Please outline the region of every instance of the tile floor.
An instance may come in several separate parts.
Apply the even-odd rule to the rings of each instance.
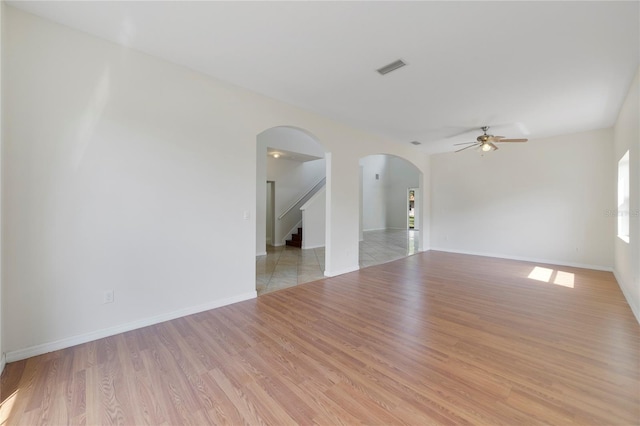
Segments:
[[[324,278],[324,248],[310,249],[302,249],[285,246],[275,247],[267,245],[267,255],[256,257],[256,287],[258,295],[265,294],[269,292]],[[359,253],[359,264],[360,268],[381,264],[402,258],[418,252],[418,231],[410,230],[381,230],[377,231],[364,231],[364,240],[360,242]]]

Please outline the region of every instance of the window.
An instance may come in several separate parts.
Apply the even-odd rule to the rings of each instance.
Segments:
[[[629,199],[630,193],[629,184],[630,180],[629,161],[629,151],[627,151],[619,161],[618,164],[618,204],[617,209],[618,227],[617,236],[629,244],[629,220],[630,210]]]

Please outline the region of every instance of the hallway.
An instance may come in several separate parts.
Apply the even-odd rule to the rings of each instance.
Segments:
[[[256,257],[256,288],[259,295],[324,278],[324,248],[309,249],[305,250],[286,246],[273,247],[267,245],[267,255]],[[418,230],[386,230],[364,231],[364,240],[360,242],[359,251],[359,267],[363,268],[388,262],[418,253]]]

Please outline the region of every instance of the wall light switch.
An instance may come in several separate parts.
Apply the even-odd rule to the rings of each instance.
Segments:
[[[244,220],[248,220],[250,218],[250,214],[249,211],[245,210],[244,212],[243,210],[243,218]]]

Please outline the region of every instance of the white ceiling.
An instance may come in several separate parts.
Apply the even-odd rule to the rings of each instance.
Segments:
[[[299,162],[305,162],[317,160],[321,159],[323,157],[318,157],[297,152],[293,152],[285,150],[267,147],[267,155],[274,158],[287,160]]]
[[[454,142],[474,140],[479,131],[464,132],[485,125],[492,125],[494,134],[532,139],[612,126],[640,61],[640,2],[479,2],[179,2],[22,2],[8,1],[10,5],[69,26],[188,67],[210,75],[406,144],[417,139],[423,144],[415,149],[431,152],[451,150]],[[410,65],[382,77],[374,70],[400,58]]]

